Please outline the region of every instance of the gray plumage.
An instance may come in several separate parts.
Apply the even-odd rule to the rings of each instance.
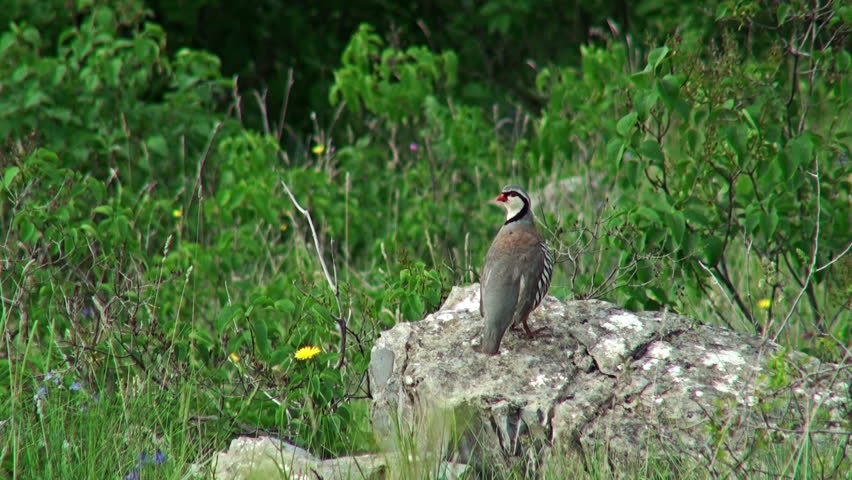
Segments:
[[[527,323],[528,316],[541,302],[549,287],[553,264],[552,257],[543,237],[536,228],[530,198],[518,185],[505,186],[496,201],[507,211],[507,220],[496,236],[486,256],[480,282],[480,312],[484,319],[484,329],[482,341],[482,353],[497,354],[506,330],[512,325],[521,324],[529,337],[533,334]]]

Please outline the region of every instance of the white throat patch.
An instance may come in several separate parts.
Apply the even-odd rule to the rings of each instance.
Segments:
[[[520,196],[508,196],[507,201],[502,203],[507,212],[506,219],[507,221],[513,218],[522,210],[524,206],[524,202]]]

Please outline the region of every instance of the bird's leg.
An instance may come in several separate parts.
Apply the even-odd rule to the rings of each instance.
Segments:
[[[542,327],[538,329],[534,330],[530,328],[527,322],[529,315],[528,315],[522,319],[522,323],[523,327],[525,333],[528,338],[533,338],[537,336],[543,331],[544,331],[546,327]]]

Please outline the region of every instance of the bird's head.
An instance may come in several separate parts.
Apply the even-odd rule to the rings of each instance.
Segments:
[[[528,195],[519,187],[515,185],[508,185],[502,189],[501,193],[496,197],[495,202],[506,211],[506,222],[507,224],[520,219],[527,215],[530,210],[530,200]]]

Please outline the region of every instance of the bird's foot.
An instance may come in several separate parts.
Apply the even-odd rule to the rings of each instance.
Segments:
[[[527,338],[534,338],[538,336],[545,330],[546,330],[546,327],[542,327],[537,329],[531,329],[525,322],[523,325],[524,333]]]

